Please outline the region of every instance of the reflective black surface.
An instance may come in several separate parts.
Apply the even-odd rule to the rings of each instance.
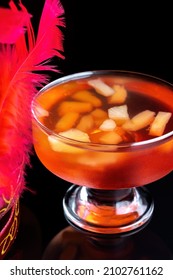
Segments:
[[[102,1],[94,1],[95,5],[93,8],[93,0],[82,1],[80,0],[61,0],[65,10],[66,24],[66,28],[64,31],[65,60],[55,60],[62,73],[52,74],[51,80],[55,79],[67,74],[88,70],[111,69],[128,70],[141,72],[153,75],[173,83],[173,57],[172,52],[173,48],[172,35],[172,25],[171,18],[168,14],[171,9],[167,6],[161,5],[160,10],[157,2],[157,11],[140,2],[138,6],[122,1],[116,2],[116,9],[112,0]],[[46,170],[34,154],[31,158],[32,167],[28,168],[26,178],[29,191],[25,191],[21,199],[21,222],[18,236],[12,250],[8,254],[7,258],[38,259],[42,258],[46,246],[55,235],[68,226],[63,213],[62,204],[62,200],[67,189],[71,184],[56,177],[47,170]],[[153,197],[155,204],[154,214],[150,222],[144,230],[126,242],[118,246],[125,246],[127,249],[121,249],[121,254],[115,256],[118,258],[161,259],[167,259],[172,258],[173,250],[173,173],[170,173],[167,177],[147,186]],[[44,2],[43,0],[33,1],[25,0],[23,2],[34,16],[33,21],[36,29],[41,9]],[[57,258],[62,255],[62,258],[77,258],[76,252],[71,256],[60,251],[53,256]],[[107,258],[112,255],[103,256],[98,253],[98,249],[93,249],[92,256]],[[90,248],[87,254],[81,253],[81,258],[90,258]],[[162,17],[165,12],[167,15],[162,21]],[[88,247],[84,241],[84,246]]]

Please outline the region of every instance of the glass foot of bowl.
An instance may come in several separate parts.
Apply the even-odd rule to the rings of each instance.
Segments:
[[[106,190],[94,189],[73,185],[67,192],[64,198],[63,204],[65,217],[70,224],[81,231],[87,231],[97,235],[129,235],[139,230],[145,226],[151,218],[154,208],[154,204],[149,192],[144,187],[116,190]]]
[[[156,258],[148,251],[152,244],[145,246],[143,243],[144,239],[138,236],[140,232],[145,232],[144,228],[148,223],[152,216],[154,205],[152,198],[146,188],[141,187],[117,190],[107,190],[93,189],[76,185],[72,185],[67,191],[64,198],[63,203],[65,218],[71,226],[69,226],[57,234],[50,242],[45,249],[43,255],[43,259],[71,259],[130,259],[144,259],[146,254],[148,259]],[[148,244],[148,237],[146,237],[146,244]],[[152,252],[156,252],[156,250],[151,249]],[[147,247],[147,252],[144,251]]]

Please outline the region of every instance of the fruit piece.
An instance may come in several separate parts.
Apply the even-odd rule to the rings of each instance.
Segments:
[[[88,88],[89,87],[88,84],[80,84],[75,81],[74,81],[67,84],[60,84],[51,88],[47,89],[44,93],[45,94],[41,94],[38,96],[38,100],[42,107],[48,110],[56,103],[61,101],[68,96],[69,96],[75,92],[80,90],[84,90]]]
[[[58,132],[69,130],[70,128],[74,127],[74,126],[78,119],[80,115],[79,113],[75,112],[68,112],[59,119],[55,126],[55,131]]]
[[[90,142],[90,140],[88,134],[79,130],[80,129],[73,128],[72,129],[59,133],[59,135],[63,136],[70,139],[77,140],[83,142]]]
[[[101,125],[100,125],[99,129],[103,131],[113,131],[115,129],[116,125],[115,121],[111,119],[106,119],[106,121],[105,119]]]
[[[108,117],[107,111],[106,113],[104,110],[98,108],[98,109],[93,110],[91,113],[92,116],[97,119],[98,118],[103,119]]]
[[[155,112],[148,110],[144,110],[146,111],[143,111],[134,116],[132,119],[124,123],[122,127],[123,127],[123,129],[131,131],[136,131],[144,128],[150,125],[154,118],[155,114]]]
[[[101,125],[104,120],[108,118],[108,116],[107,112],[101,109],[98,108],[96,109],[95,110],[91,112],[91,114],[94,120],[94,123],[97,128]]]
[[[81,102],[69,101],[65,101],[63,102],[62,102],[58,108],[58,112],[59,116],[61,116],[69,112],[86,113],[90,112],[92,109],[93,108],[91,104],[86,102]]]
[[[115,92],[114,93],[114,94],[109,97],[108,98],[108,103],[111,104],[120,104],[124,103],[127,97],[127,92],[125,88],[124,87],[124,86],[119,85],[115,85],[111,88],[113,88]]]
[[[77,126],[75,127],[78,129],[82,131],[86,132],[90,131],[93,127],[94,125],[94,121],[92,115],[89,114],[87,115],[82,116]]]
[[[92,104],[95,107],[100,107],[102,104],[101,100],[95,96],[89,91],[85,90],[81,91],[79,91],[73,94],[72,97],[74,99],[80,101],[88,102]]]
[[[96,90],[96,92],[102,95],[108,97],[106,96],[110,96],[114,94],[114,89],[113,89],[105,83],[102,80],[98,78],[98,79],[89,80],[88,83],[91,86]]]
[[[121,142],[122,142],[122,138],[119,134],[114,131],[100,131],[102,132],[97,132],[90,135],[90,138],[93,143],[108,144],[117,144]]]
[[[100,143],[107,144],[117,144],[123,141],[122,140],[122,139],[120,135],[113,131],[109,132],[105,132],[105,134],[104,135],[100,137]]]
[[[53,135],[49,135],[48,138],[49,143],[53,151],[59,152],[74,153],[79,153],[84,152],[84,149],[78,148],[73,146],[69,143],[70,144],[67,144],[58,138],[58,136]],[[90,142],[90,140],[88,134],[77,129],[73,128],[72,129],[59,133],[60,136],[64,136],[64,137],[82,142]]]
[[[169,112],[161,112],[160,110],[156,116],[150,127],[149,134],[149,135],[154,136],[161,136],[164,132],[166,126],[168,122],[171,117],[172,114]]]
[[[37,105],[35,107],[35,111],[36,117],[41,118],[41,117],[45,117],[49,116],[49,112],[40,105],[37,103]]]
[[[122,105],[120,106],[115,106],[111,108],[108,109],[108,114],[109,118],[114,120],[115,121],[117,125],[121,125],[129,119],[129,117],[127,105]]]
[[[82,151],[82,149],[74,147],[70,145],[66,144],[58,139],[57,137],[53,135],[49,135],[48,137],[48,141],[50,145],[52,150],[55,152],[72,153],[81,153]]]

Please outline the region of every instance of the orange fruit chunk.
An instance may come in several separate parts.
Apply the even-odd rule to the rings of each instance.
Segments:
[[[108,98],[108,103],[111,104],[120,104],[124,103],[127,97],[127,90],[123,87],[125,86],[118,85],[114,85],[112,88],[114,89],[115,93],[109,97]]]
[[[90,134],[90,138],[93,143],[108,144],[117,144],[121,142],[122,142],[122,138],[119,134],[114,131],[101,131],[99,132],[95,132],[97,133]]]
[[[89,102],[90,103],[95,107],[100,107],[102,104],[101,100],[92,94],[90,91],[86,90],[80,90],[82,91],[78,91],[72,95],[72,98],[79,101]]]
[[[55,131],[57,132],[66,131],[64,130],[69,130],[70,128],[74,127],[77,121],[80,116],[80,114],[76,112],[69,112],[65,114],[58,120],[58,121],[55,126]]]
[[[83,113],[87,113],[91,111],[93,107],[90,103],[86,102],[69,101],[66,101],[62,102],[58,108],[58,112],[59,116],[61,116],[69,112]]]
[[[44,94],[40,94],[37,99],[39,103],[43,108],[48,110],[56,103],[61,101],[68,96],[79,90],[83,90],[88,88],[89,86],[86,84],[79,84],[73,81],[68,84],[63,84],[49,88],[46,90],[45,90]]]
[[[77,126],[75,127],[78,129],[85,132],[88,132],[93,128],[94,124],[94,120],[92,116],[92,115],[89,114],[87,115],[82,116]]]
[[[91,112],[92,118],[93,116],[95,126],[98,128],[102,123],[102,122],[108,118],[108,116],[107,112],[99,108],[95,109],[95,110]]]

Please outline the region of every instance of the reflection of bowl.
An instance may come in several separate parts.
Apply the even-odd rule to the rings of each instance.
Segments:
[[[54,237],[48,245],[45,250],[43,255],[43,259],[70,260],[87,260],[91,259],[100,260],[162,260],[169,260],[173,258],[172,254],[166,245],[160,237],[148,229],[144,229],[141,234],[141,232],[129,237],[121,238],[109,239],[101,240],[98,244],[98,240],[90,239],[86,238],[86,236],[71,227],[67,227]]]
[[[35,150],[42,163],[53,173],[67,181],[93,188],[106,189],[131,188],[129,187],[144,185],[159,179],[169,173],[173,168],[172,153],[173,155],[173,133],[172,128],[161,136],[145,140],[141,139],[137,142],[129,143],[122,143],[114,145],[108,144],[87,143],[79,140],[73,140],[59,134],[48,127],[44,121],[45,117],[38,115],[38,103],[43,113],[47,112],[55,100],[59,99],[61,102],[65,95],[85,87],[88,79],[101,77],[110,83],[114,78],[114,82],[119,83],[125,87],[128,91],[138,93],[142,96],[155,100],[170,112],[173,112],[173,87],[166,82],[151,76],[135,73],[120,71],[94,71],[70,75],[53,82],[41,90],[34,100],[32,105],[33,121],[33,133]],[[51,137],[56,146],[57,142],[60,148],[52,147],[49,140]],[[139,103],[134,106],[138,107]]]

